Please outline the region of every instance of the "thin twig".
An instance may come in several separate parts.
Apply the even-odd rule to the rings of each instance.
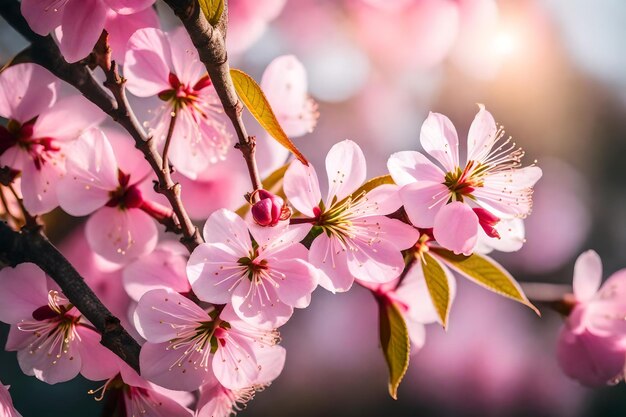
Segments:
[[[254,155],[255,151],[255,136],[249,136],[242,118],[243,106],[237,95],[230,73],[225,41],[228,2],[225,0],[225,10],[219,22],[214,27],[209,23],[202,12],[197,1],[191,0],[164,0],[180,19],[189,34],[194,45],[198,51],[200,60],[205,66],[224,109],[225,114],[229,117],[237,135],[238,141],[235,147],[241,151],[247,165],[253,189],[251,193],[263,187]]]
[[[170,121],[166,138],[165,142],[162,156],[163,160],[162,166],[162,170],[170,171],[170,169],[168,157],[170,145],[175,127],[178,113],[175,109],[171,115]]]

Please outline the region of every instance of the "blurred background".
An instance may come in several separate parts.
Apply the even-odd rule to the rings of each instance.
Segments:
[[[326,151],[337,141],[347,138],[357,141],[366,153],[369,177],[385,173],[387,156],[399,150],[419,149],[419,129],[430,110],[446,114],[456,126],[462,143],[477,109],[476,103],[482,103],[526,151],[526,163],[536,160],[545,173],[536,188],[533,214],[526,220],[527,244],[517,253],[496,256],[520,282],[571,283],[574,259],[584,250],[594,248],[604,260],[604,277],[626,266],[626,96],[626,2],[618,0],[231,0],[229,44],[232,66],[241,68],[259,80],[266,66],[279,55],[292,54],[302,61],[308,73],[310,95],[319,103],[319,122],[314,132],[294,141],[321,172]],[[376,304],[370,294],[361,288],[336,296],[317,290],[311,308],[301,311],[280,331],[288,354],[285,372],[240,414],[247,416],[611,416],[626,415],[626,389],[623,384],[596,390],[585,389],[562,375],[555,361],[555,345],[562,318],[545,308],[541,320],[530,311],[459,279],[459,288],[447,332],[436,326],[428,326],[426,346],[413,357],[396,402],[387,395],[387,370],[378,344]],[[100,405],[85,392],[100,385],[81,379],[52,387],[20,373],[13,351],[0,353],[0,380],[11,385],[15,405],[26,416],[98,416]],[[4,21],[0,21],[0,60],[3,64],[26,45]],[[51,216],[48,229],[59,244],[71,229],[65,217]],[[159,3],[165,28],[176,22]],[[8,327],[1,326],[0,344],[4,344]]]

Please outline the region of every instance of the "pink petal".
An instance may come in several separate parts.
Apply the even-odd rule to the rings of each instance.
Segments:
[[[59,205],[58,197],[56,191],[57,185],[61,180],[64,173],[64,168],[61,161],[50,161],[43,164],[39,171],[33,163],[27,163],[22,171],[21,185],[21,189],[25,207],[32,214],[43,214],[48,212],[55,208]]]
[[[124,75],[127,79],[126,86],[131,93],[139,97],[145,97],[154,96],[164,90],[171,89],[168,79],[171,66],[171,55],[169,39],[161,30],[150,28],[145,28],[137,31],[131,36],[128,42],[124,63]]]
[[[24,17],[33,31],[40,35],[44,36],[48,34],[54,29],[61,24],[61,20],[65,9],[63,4],[59,4],[58,0],[22,0],[21,5],[21,12]]]
[[[314,240],[309,251],[309,262],[316,267],[320,269],[319,280],[319,285],[331,292],[344,292],[350,289],[354,281],[354,277],[348,268],[347,263],[347,252],[341,248],[341,246],[335,237],[329,238],[324,232]]]
[[[172,291],[159,289],[150,291],[141,298],[137,306],[134,317],[135,326],[141,335],[143,337],[151,343],[160,343],[167,342],[177,337],[177,330],[174,326],[180,327],[195,322],[210,321],[210,318],[206,312],[190,300]]]
[[[300,161],[294,160],[290,165],[284,176],[283,183],[283,188],[290,204],[297,210],[307,217],[315,217],[314,208],[319,206],[321,199],[321,193],[319,187],[319,181],[314,168],[311,164],[308,166],[303,165]]]
[[[560,366],[566,375],[577,380],[584,385],[593,387],[611,384],[622,375],[625,361],[625,349],[613,338],[605,338],[596,336],[588,332],[578,335],[570,332],[565,326],[560,333],[557,349],[557,358]]]
[[[311,228],[311,224],[302,224],[290,225],[288,221],[284,221],[273,227],[264,227],[257,225],[250,225],[250,231],[253,237],[259,246],[260,256],[265,258],[270,257],[281,257],[288,256],[306,258],[306,248],[299,243],[307,236]],[[289,255],[284,254],[285,251],[289,251]]]
[[[578,301],[583,302],[587,302],[592,299],[600,287],[600,285],[602,278],[602,263],[598,254],[592,250],[588,250],[580,255],[576,261],[574,269],[573,284],[574,293]]]
[[[404,259],[400,250],[394,245],[386,241],[376,241],[372,242],[358,243],[355,250],[349,250],[347,254],[347,262],[348,268],[352,276],[361,280],[370,282],[381,283],[392,281],[400,275],[404,268]]]
[[[144,157],[142,152],[137,149],[134,145],[134,141],[130,135],[125,131],[121,129],[106,127],[101,129],[111,145],[119,169],[123,171],[125,174],[130,175],[130,184],[134,184],[143,178],[150,177],[153,173],[152,169]],[[151,182],[149,185],[150,190],[153,190],[153,185]]]
[[[436,241],[445,248],[451,250],[457,254],[463,254],[467,255],[471,254],[477,241],[478,231],[478,218],[471,208],[466,204],[459,202],[453,202],[443,207],[436,216],[433,230]]]
[[[259,375],[259,371],[255,353],[248,340],[235,332],[229,332],[228,338],[224,346],[218,343],[218,349],[214,355],[212,363],[215,376],[224,387],[231,389],[239,389],[251,386],[257,379]]]
[[[100,123],[105,120],[106,114],[93,104],[80,95],[72,95],[59,99],[54,106],[41,112],[34,126],[33,137],[49,137],[63,141],[67,141],[75,139],[86,130]]]
[[[109,35],[108,40],[112,53],[112,58],[119,64],[123,65],[127,49],[128,42],[133,33],[142,28],[159,28],[160,24],[155,9],[148,7],[131,15],[125,14],[118,14],[111,10],[107,13],[107,17],[104,26]]]
[[[415,354],[424,346],[426,337],[426,332],[424,324],[418,321],[413,320],[409,317],[405,317],[405,321],[407,328],[410,341],[411,350],[411,354]]]
[[[103,3],[99,0],[82,0],[80,1],[71,1],[65,6],[61,24],[62,35],[60,37],[60,49],[63,55],[68,62],[75,62],[87,57],[93,48],[100,36],[106,19],[107,9]]]
[[[257,135],[256,148],[256,158],[259,171],[262,178],[266,177],[286,163],[289,157],[290,152],[270,136],[267,132],[264,131]]]
[[[154,4],[155,0],[105,0],[106,4],[116,12],[125,15],[134,14],[147,8]]]
[[[591,302],[588,303],[587,321],[590,331],[598,335],[612,335],[621,337],[626,336],[626,297],[626,268],[616,272],[604,283]]]
[[[276,292],[276,289],[268,282],[264,280],[258,283],[247,280],[243,281],[234,289],[232,297],[232,304],[233,308],[239,317],[247,323],[255,327],[269,330],[280,327],[287,322],[293,313],[293,308],[281,301]]]
[[[140,361],[141,375],[148,380],[165,388],[181,391],[193,391],[197,389],[206,381],[210,378],[210,369],[197,366],[188,366],[183,362],[184,366],[180,366],[175,365],[183,353],[178,349],[168,349],[169,342],[156,344],[148,342],[142,346],[140,354]]]
[[[399,209],[403,205],[399,192],[399,186],[392,184],[384,184],[377,187],[367,193],[365,197],[369,204],[373,205],[372,214],[381,215],[391,214]]]
[[[80,337],[80,343],[77,343],[77,349],[82,361],[82,364],[80,373],[86,378],[95,381],[105,380],[113,377],[119,373],[119,363],[121,359],[108,349],[100,344],[101,336],[96,332],[84,326],[77,326],[77,331]]]
[[[402,250],[409,248],[417,242],[420,236],[419,232],[414,228],[399,220],[393,219],[383,216],[371,216],[362,220],[363,224],[366,222],[376,229],[376,236],[377,240],[383,241],[388,244],[392,245],[396,248]]]
[[[16,324],[25,319],[32,319],[32,313],[38,308],[47,305],[48,290],[46,283],[46,277],[43,271],[37,265],[30,263],[23,263],[18,265],[14,268],[6,267],[0,270],[0,293],[2,296],[0,303],[0,321],[10,324]]]
[[[468,155],[467,160],[483,161],[490,152],[494,144],[496,137],[497,127],[494,119],[490,112],[486,111],[484,105],[479,104],[479,111],[475,117],[470,127],[468,135]]]
[[[159,392],[155,390],[151,390],[145,394],[141,393],[133,394],[134,395],[144,395],[148,397],[147,401],[151,402],[153,408],[146,408],[144,413],[142,413],[142,417],[193,417],[194,415],[191,410],[190,410],[177,401],[176,397],[174,395],[180,392],[161,389],[164,393]],[[128,402],[127,405],[127,415],[132,415]]]
[[[445,173],[438,167],[421,153],[413,151],[403,151],[392,154],[389,158],[387,163],[387,167],[394,181],[398,186],[402,186],[419,181],[424,181],[440,183],[444,181]]]
[[[445,116],[441,114],[431,112],[422,126],[420,136],[420,141],[423,148],[427,152],[434,158],[438,160],[448,172],[452,172],[459,166],[458,147],[458,139],[456,131],[451,121]]]
[[[500,236],[500,239],[488,237],[482,228],[479,228],[478,233],[479,233],[477,245],[474,251],[483,254],[487,254],[494,250],[505,252],[514,252],[520,250],[523,246],[525,242],[525,230],[523,220],[518,218],[502,220],[494,227]]]
[[[293,55],[284,55],[276,58],[268,65],[262,77],[261,86],[279,121],[288,136],[293,137],[301,136],[312,131],[317,121],[317,115],[316,106],[308,96],[307,89],[307,76],[305,68],[299,60]]]
[[[75,346],[81,341],[75,340],[67,345],[67,351],[62,354],[59,359],[56,355],[57,351],[55,350],[50,355],[47,348],[37,349],[33,350],[30,345],[18,351],[17,358],[21,369],[27,375],[35,376],[36,378],[49,384],[54,384],[71,380],[78,375],[82,365],[81,357]],[[30,343],[37,343],[38,338],[33,335]],[[61,349],[58,343],[54,349]]]
[[[38,65],[27,63],[12,66],[7,68],[0,73],[0,117],[16,120],[21,123],[29,121],[51,106],[56,99],[59,83],[51,73]]]
[[[530,166],[519,169],[515,169],[504,171],[489,175],[485,178],[483,187],[476,188],[472,195],[476,198],[476,203],[500,218],[523,217],[527,216],[530,212],[532,208],[532,196],[531,189],[534,185],[541,177],[542,173],[541,169],[535,166]]]
[[[192,85],[196,83],[200,78],[206,74],[206,68],[199,59],[197,50],[193,44],[186,30],[182,27],[178,27],[168,33],[171,45],[176,45],[176,47],[171,49],[172,55],[172,63],[174,72],[182,83]]]
[[[327,154],[326,161],[326,169],[328,177],[329,190],[326,202],[327,207],[330,207],[333,198],[336,197],[339,201],[346,197],[356,190],[366,180],[366,163],[364,155],[361,149],[355,142],[349,140],[345,140],[334,145]]]
[[[103,132],[97,129],[92,129],[85,133],[75,142],[68,147],[68,153],[69,157],[66,163],[66,176],[61,180],[57,190],[60,205],[67,212],[75,216],[81,216],[89,214],[106,204],[111,198],[110,193],[116,190],[119,185],[117,164],[113,150]]]
[[[317,271],[309,264],[301,259],[284,257],[269,261],[270,267],[285,276],[284,280],[280,281],[276,291],[280,300],[290,306],[301,308],[307,307],[310,300],[309,296],[314,291],[318,284]]]
[[[155,251],[131,263],[124,268],[123,275],[124,288],[129,295],[133,300],[138,301],[147,292],[154,289],[169,289],[181,293],[187,293],[191,288],[185,273],[187,261],[185,256],[166,246],[155,248]]]
[[[109,261],[120,264],[124,264],[149,253],[156,247],[158,236],[157,228],[153,219],[142,211],[138,209],[132,209],[122,210],[118,208],[102,207],[89,218],[86,227],[86,237],[91,248],[98,254]]]
[[[227,244],[233,251],[242,256],[246,256],[252,249],[252,245],[249,234],[248,228],[244,220],[235,213],[226,209],[222,209],[214,212],[205,223],[203,230],[203,235],[207,243],[218,243]]]
[[[434,183],[423,181],[409,184],[401,188],[399,193],[405,209],[412,224],[417,227],[424,228],[429,228],[433,227],[437,213],[445,206],[450,196],[450,192],[446,186],[440,183]]]
[[[255,350],[257,362],[260,368],[260,371],[255,383],[263,385],[268,384],[276,379],[282,373],[286,359],[286,349],[281,346],[275,345],[276,346],[267,347]]]
[[[235,253],[231,248],[224,244],[220,243],[208,243],[200,245],[194,250],[189,259],[187,266],[187,276],[194,292],[201,300],[217,304],[225,304],[231,301],[232,291],[241,280],[247,280],[247,277],[243,277],[246,268],[238,264],[238,259],[250,254],[244,253]]]

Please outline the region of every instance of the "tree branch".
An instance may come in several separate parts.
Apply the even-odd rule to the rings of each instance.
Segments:
[[[139,358],[140,346],[126,331],[122,326],[119,321],[101,302],[85,282],[83,278],[68,261],[40,231],[24,229],[20,232],[15,231],[4,222],[0,222],[0,256],[4,262],[12,266],[25,262],[31,262],[37,265],[57,283],[67,298],[95,327],[102,335],[100,343],[112,351],[139,373]]]
[[[125,81],[117,72],[117,65],[109,59],[97,56],[103,52],[102,45],[98,45],[99,49],[96,54],[96,64],[102,65],[106,77],[105,86],[111,91],[112,95],[108,94],[93,77],[88,67],[82,62],[69,64],[63,58],[57,46],[50,36],[43,37],[33,32],[25,21],[20,12],[19,2],[5,0],[0,3],[0,14],[8,23],[31,43],[31,60],[47,69],[61,79],[78,89],[84,96],[107,114],[128,132],[135,141],[135,145],[142,153],[158,177],[158,186],[154,189],[167,198],[176,216],[175,222],[180,225],[179,229],[183,235],[181,242],[191,251],[203,241],[199,231],[191,221],[182,203],[180,195],[180,185],[172,180],[169,170],[162,170],[162,159],[152,138],[148,138],[129,105],[126,97],[124,85]],[[104,49],[105,54],[109,53],[105,42]]]
[[[230,74],[225,41],[228,2],[225,0],[225,9],[217,25],[213,27],[207,20],[201,10],[197,1],[191,0],[164,0],[180,19],[189,34],[194,45],[198,51],[200,60],[205,66],[224,109],[225,113],[229,118],[236,132],[238,140],[236,148],[240,149],[247,165],[253,188],[252,193],[256,190],[262,188],[262,184],[254,156],[255,152],[255,138],[248,135],[242,118],[243,106],[236,93]]]

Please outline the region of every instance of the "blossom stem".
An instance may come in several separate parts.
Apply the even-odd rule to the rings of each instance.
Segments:
[[[163,161],[162,162],[162,170],[171,171],[169,164],[169,160],[168,157],[170,145],[173,134],[175,127],[178,113],[176,109],[172,112],[171,116],[167,134],[164,146],[162,157]]]
[[[180,19],[189,34],[191,39],[199,54],[200,60],[205,66],[224,109],[225,114],[229,117],[237,134],[238,142],[235,147],[241,151],[247,165],[253,189],[251,193],[262,188],[262,184],[255,158],[255,137],[248,135],[242,118],[243,106],[236,93],[230,72],[225,43],[228,1],[224,1],[225,9],[218,23],[214,27],[209,23],[202,12],[197,1],[189,0],[164,0]]]

